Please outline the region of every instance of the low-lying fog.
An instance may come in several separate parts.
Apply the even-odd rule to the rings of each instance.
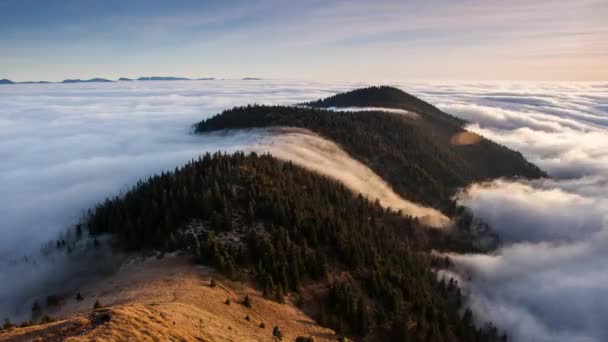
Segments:
[[[608,341],[608,327],[605,323],[608,309],[608,84],[570,83],[540,83],[534,84],[496,83],[492,84],[421,84],[413,86],[415,93],[446,111],[471,122],[470,129],[500,143],[521,151],[526,157],[548,172],[553,179],[527,182],[511,182],[500,180],[487,184],[474,185],[458,197],[461,203],[473,209],[474,213],[487,221],[498,231],[505,242],[504,246],[493,255],[463,255],[454,257],[461,270],[473,276],[467,287],[471,294],[470,302],[477,315],[493,321],[506,330],[514,341]]]
[[[608,218],[608,131],[608,85],[583,83],[410,83],[393,84],[471,122],[470,129],[498,142],[519,150],[551,175],[554,179],[528,182],[499,181],[476,185],[462,192],[458,200],[494,226],[504,239],[504,246],[493,255],[454,255],[461,274],[472,279],[464,283],[471,295],[470,302],[477,316],[490,319],[517,341],[608,341],[608,328],[602,323],[608,312]],[[138,180],[162,170],[172,169],[205,151],[257,148],[270,150],[275,154],[303,155],[327,163],[326,174],[352,170],[354,164],[339,170],[329,159],[317,156],[309,149],[301,150],[301,143],[316,138],[310,135],[270,135],[264,130],[198,136],[190,134],[190,124],[231,106],[252,103],[292,104],[312,100],[362,85],[267,81],[182,81],[176,82],[132,82],[101,84],[0,85],[0,272],[0,318],[13,314],[25,298],[30,298],[40,287],[51,286],[67,276],[53,271],[67,259],[56,257],[52,263],[37,257],[41,244],[56,238],[61,231],[78,220],[85,211],[106,197],[126,190]],[[363,184],[356,178],[342,178],[353,187]],[[367,187],[382,192],[381,183],[366,183]],[[334,147],[316,144],[321,150]]]
[[[352,159],[335,144],[307,131],[290,129],[255,129],[196,135],[190,133],[191,125],[206,116],[212,115],[232,106],[253,103],[291,104],[323,97],[342,90],[341,86],[258,82],[223,81],[219,82],[147,82],[75,85],[20,85],[0,88],[1,118],[0,157],[3,161],[0,170],[1,205],[0,249],[0,317],[27,314],[35,297],[43,299],[57,288],[77,287],[76,280],[66,287],[66,279],[80,280],[87,277],[87,264],[82,262],[83,255],[78,252],[69,257],[64,253],[41,248],[48,242],[56,240],[67,228],[78,222],[86,210],[107,197],[123,192],[138,181],[160,171],[172,169],[205,152],[246,150],[272,154],[341,181],[372,199],[378,198],[384,205],[422,219],[435,226],[444,226],[449,220],[436,210],[419,206],[401,198],[379,177],[364,165]],[[111,262],[100,267],[112,267]],[[98,270],[90,266],[92,273]]]
[[[205,151],[234,150],[251,146],[255,137],[249,133],[233,134],[228,137],[196,136],[190,133],[191,125],[200,119],[236,105],[252,103],[291,103],[314,99],[344,89],[340,87],[275,82],[237,81],[190,81],[186,82],[137,82],[81,84],[13,85],[0,87],[0,201],[0,309],[0,319],[13,315],[18,310],[28,312],[34,295],[44,298],[50,293],[35,290],[52,287],[70,277],[58,272],[63,262],[71,262],[69,269],[83,269],[74,266],[74,260],[55,254],[52,260],[40,256],[41,245],[56,238],[67,227],[77,222],[86,210],[105,198],[126,190],[139,180],[161,171],[175,168]],[[24,299],[31,300],[23,306]]]

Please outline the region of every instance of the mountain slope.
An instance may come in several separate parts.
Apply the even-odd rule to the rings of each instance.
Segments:
[[[210,268],[192,264],[186,257],[169,255],[162,258],[133,259],[118,272],[98,282],[81,289],[82,301],[71,297],[56,311],[48,312],[51,316],[63,318],[51,323],[13,329],[0,333],[0,341],[29,341],[33,340],[56,341],[90,341],[94,340],[137,341],[271,341],[273,326],[280,326],[285,341],[293,341],[299,336],[313,336],[316,341],[336,341],[336,334],[329,329],[321,327],[288,300],[284,304],[263,298],[262,294],[249,286],[229,281]],[[252,303],[250,308],[240,304],[245,296],[249,296]],[[92,310],[95,301],[100,301],[102,308]],[[227,298],[231,301],[230,305],[225,304]]]
[[[454,211],[454,204],[451,198],[459,188],[475,182],[502,177],[519,177],[536,178],[545,176],[544,172],[525,160],[521,154],[462,129],[463,121],[442,112],[437,108],[398,89],[389,87],[373,87],[357,90],[309,103],[312,107],[252,106],[232,108],[195,125],[196,132],[201,133],[212,130],[276,126],[291,126],[305,128],[337,143],[353,157],[364,163],[390,183],[397,192],[406,198],[438,208],[449,214]],[[316,107],[382,107],[403,109],[418,114],[418,120],[402,114],[377,111],[349,112],[333,112]]]
[[[307,312],[323,325],[351,336],[375,336],[379,338],[436,338],[444,340],[463,341],[475,337],[484,340],[494,332],[475,328],[469,314],[462,317],[458,313],[463,302],[458,288],[454,283],[438,282],[433,267],[449,267],[449,260],[432,255],[431,251],[474,251],[474,247],[456,232],[425,228],[416,220],[385,209],[353,193],[343,185],[312,172],[266,155],[236,153],[232,155],[207,155],[172,172],[158,175],[140,183],[122,197],[110,199],[98,206],[84,223],[94,235],[112,233],[125,248],[135,250],[150,249],[189,251],[197,261],[214,267],[231,279],[254,280],[266,297],[282,302],[286,293],[297,293]]]

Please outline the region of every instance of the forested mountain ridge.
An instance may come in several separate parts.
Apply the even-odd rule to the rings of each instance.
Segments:
[[[93,235],[112,233],[128,249],[156,248],[163,250],[189,250],[197,261],[213,266],[233,279],[254,279],[267,296],[281,302],[286,292],[299,293],[304,306],[312,303],[311,314],[321,323],[349,336],[386,340],[468,341],[492,341],[500,338],[494,328],[479,329],[474,326],[470,310],[460,316],[463,301],[456,282],[437,281],[433,268],[449,266],[449,260],[431,255],[431,250],[448,251],[471,251],[475,248],[455,231],[446,231],[426,228],[416,220],[388,210],[355,194],[338,182],[266,155],[236,153],[232,155],[208,154],[172,172],[166,172],[139,183],[123,196],[107,200],[92,211],[84,223]],[[321,290],[305,296],[301,290],[311,283],[322,285]]]
[[[402,109],[426,116],[428,118],[444,121],[458,125],[463,125],[466,121],[443,112],[431,104],[420,99],[397,88],[385,86],[362,88],[334,95],[326,98],[313,101],[303,104],[308,106],[318,108],[341,107],[376,107],[395,108]]]
[[[458,189],[472,183],[502,177],[516,177],[537,178],[547,176],[542,170],[525,160],[520,153],[469,132],[462,128],[464,121],[444,113],[435,107],[398,89],[389,87],[372,87],[356,90],[309,103],[309,107],[267,106],[258,105],[233,108],[195,124],[195,131],[199,133],[216,130],[276,126],[289,126],[305,128],[337,143],[354,158],[364,163],[392,185],[394,189],[404,197],[439,209],[448,214],[454,213],[455,207],[452,198]],[[420,118],[416,119],[400,114],[377,111],[367,111],[350,113],[329,111],[318,107],[336,107],[383,107],[404,109],[418,114]],[[460,142],[462,136],[473,137],[472,141]]]

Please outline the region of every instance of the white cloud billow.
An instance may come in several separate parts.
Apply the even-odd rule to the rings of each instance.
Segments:
[[[410,82],[395,85],[471,122],[469,129],[518,150],[549,173],[554,179],[520,182],[502,180],[472,186],[459,196],[459,201],[491,224],[503,237],[504,245],[492,255],[454,255],[459,271],[472,278],[464,283],[476,316],[491,320],[517,341],[608,341],[608,329],[602,322],[608,315],[608,218],[608,105],[608,85],[585,83],[434,83]],[[292,104],[316,99],[362,85],[292,82],[189,81],[185,82],[130,82],[106,84],[18,85],[0,88],[0,234],[0,317],[15,312],[19,296],[25,297],[66,275],[56,273],[57,263],[40,259],[28,270],[18,267],[22,256],[36,254],[41,244],[58,236],[61,231],[78,220],[85,210],[107,197],[125,191],[137,181],[162,170],[172,169],[206,151],[246,149],[254,146],[277,154],[286,147],[296,150],[287,152],[331,162],[313,150],[299,151],[302,141],[287,135],[280,148],[272,147],[264,130],[200,136],[189,134],[190,124],[231,106],[252,103]]]
[[[159,172],[177,167],[205,152],[245,150],[267,152],[342,181],[349,187],[372,199],[378,198],[382,204],[423,219],[436,226],[443,226],[449,220],[436,210],[420,206],[399,197],[383,180],[364,165],[352,159],[337,145],[309,132],[301,130],[256,129],[211,133],[202,135],[190,134],[191,125],[206,116],[212,115],[232,106],[253,103],[292,104],[313,100],[357,85],[327,85],[303,83],[221,81],[186,82],[126,82],[107,84],[92,84],[16,85],[0,88],[0,201],[0,317],[25,317],[35,297],[41,299],[59,289],[65,293],[78,287],[76,279],[91,276],[81,254],[70,257],[62,252],[46,253],[42,246],[59,238],[67,229],[77,223],[86,211],[105,199],[125,191],[138,181]],[[66,279],[74,280],[67,286]]]
[[[469,295],[469,303],[480,320],[490,320],[507,331],[513,341],[608,341],[608,329],[604,321],[608,314],[608,174],[608,90],[605,84],[579,83],[504,83],[487,84],[418,84],[410,87],[418,95],[436,104],[441,108],[471,122],[468,128],[493,140],[520,151],[529,159],[548,172],[552,179],[516,182],[501,180],[471,186],[458,196],[459,201],[473,210],[476,215],[489,222],[501,235],[505,244],[492,255],[453,255],[459,272],[472,280],[463,282]]]
[[[87,210],[107,197],[116,195],[128,189],[139,180],[164,170],[171,170],[206,151],[243,149],[255,143],[256,134],[247,133],[201,136],[190,134],[191,125],[205,116],[213,115],[229,107],[251,103],[293,103],[311,100],[339,91],[341,87],[300,83],[219,81],[182,82],[125,82],[106,84],[13,85],[0,87],[0,212],[0,320],[20,310],[28,312],[30,306],[22,301],[33,295],[43,298],[50,293],[35,290],[44,288],[50,291],[66,277],[61,263],[71,262],[69,269],[80,270],[70,259],[60,255],[41,256],[40,249],[42,245],[59,237],[60,233],[77,222]]]

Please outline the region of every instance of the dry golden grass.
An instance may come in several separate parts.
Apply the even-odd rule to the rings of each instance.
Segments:
[[[259,292],[248,286],[223,280],[209,268],[193,265],[181,257],[167,257],[161,260],[153,259],[135,261],[124,267],[116,274],[99,283],[82,289],[83,301],[70,300],[52,315],[66,318],[52,323],[22,328],[17,328],[0,333],[0,341],[217,341],[272,341],[272,329],[276,324],[281,328],[285,341],[293,341],[298,336],[313,336],[316,341],[335,341],[336,335],[329,329],[321,327],[288,301],[284,304],[264,299]],[[252,308],[247,308],[239,303],[248,294],[253,302]],[[105,307],[90,312],[96,299]],[[216,287],[210,287],[211,278],[216,278]],[[230,299],[231,305],[225,304],[226,299]],[[260,323],[264,323],[266,328],[260,328]]]

